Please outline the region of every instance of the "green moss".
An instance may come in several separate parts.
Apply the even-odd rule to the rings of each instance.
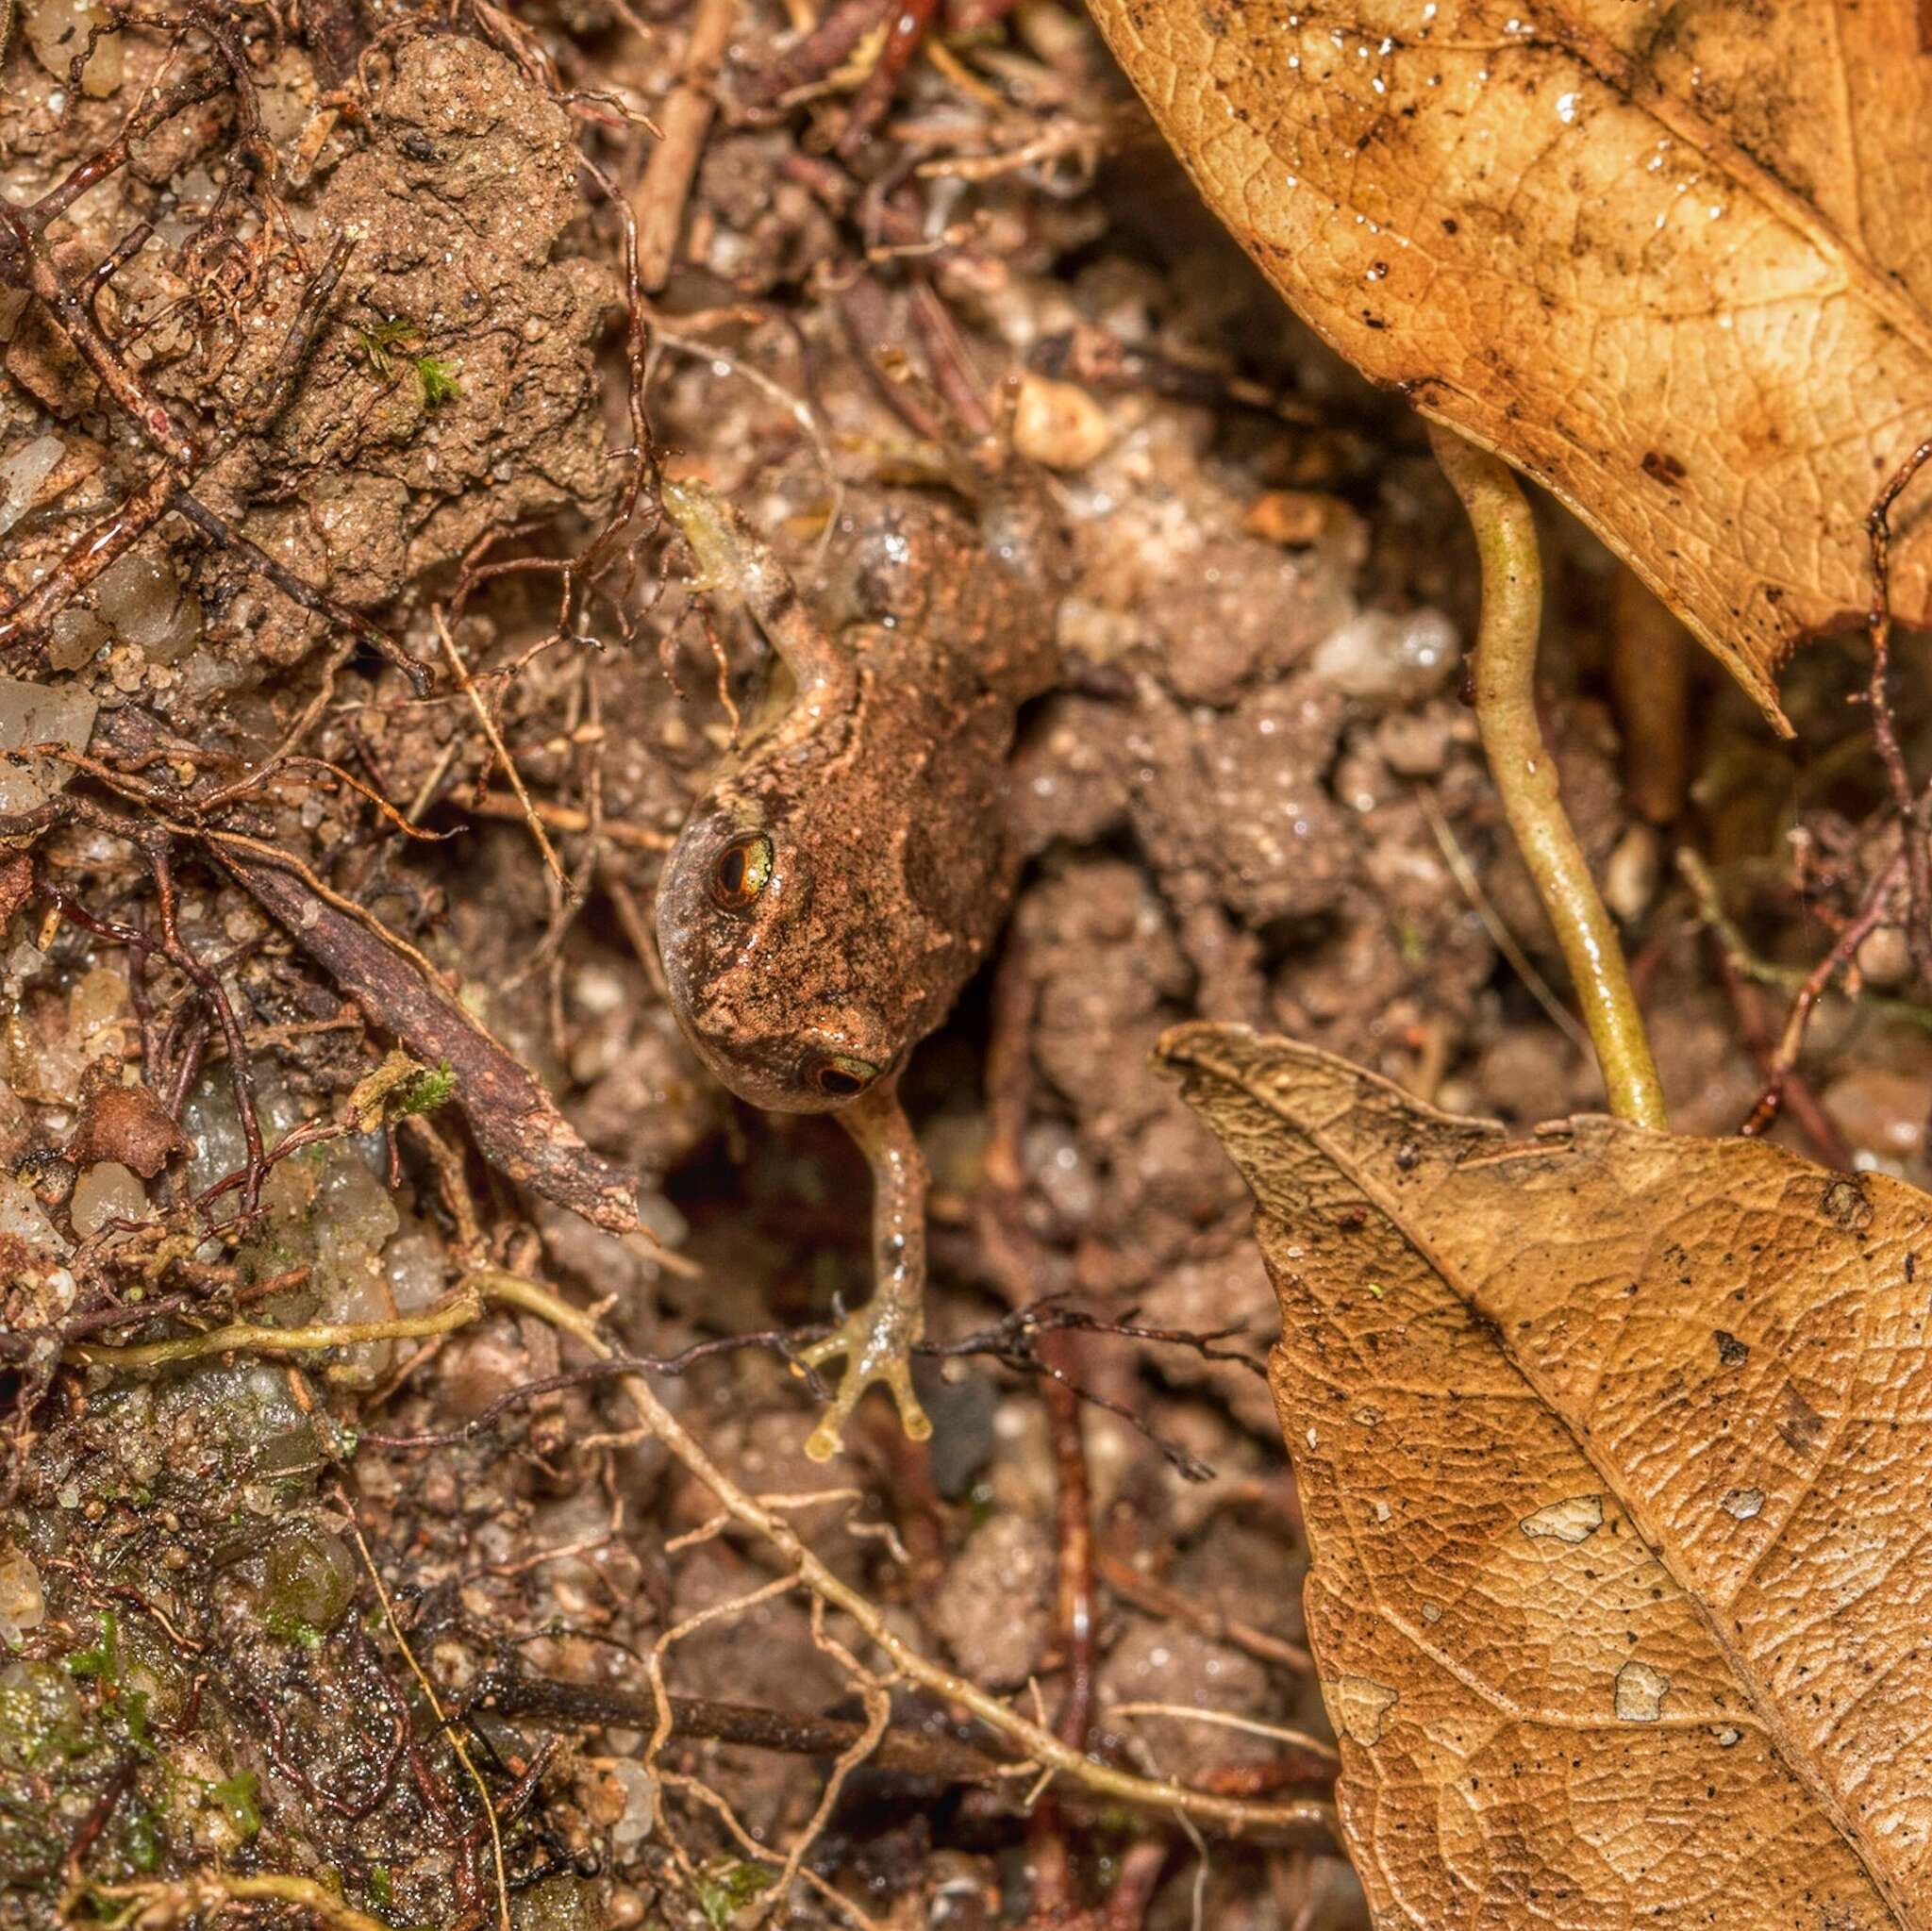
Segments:
[[[355,1565],[346,1545],[332,1532],[310,1521],[295,1520],[280,1528],[268,1551],[262,1602],[263,1623],[273,1635],[315,1643],[334,1626],[349,1606],[355,1585]]]
[[[428,1113],[437,1109],[448,1103],[455,1091],[456,1079],[451,1062],[444,1060],[436,1069],[425,1069],[397,1094],[391,1103],[394,1112],[405,1115]]]
[[[394,351],[405,348],[421,340],[423,332],[419,325],[406,317],[391,317],[358,331],[359,344],[365,360],[372,374],[385,378],[392,373],[394,366]]]
[[[758,1899],[773,1884],[774,1873],[765,1867],[745,1860],[717,1859],[706,1865],[698,1873],[697,1901],[708,1923],[718,1931],[726,1931],[737,1914]]]
[[[425,408],[434,410],[460,394],[459,384],[451,366],[438,358],[426,355],[416,358],[415,365]]]
[[[100,1636],[93,1646],[70,1654],[66,1660],[69,1672],[75,1676],[99,1680],[105,1687],[111,1688],[119,1682],[120,1669],[117,1620],[112,1609],[103,1614]]]
[[[122,1834],[123,1848],[127,1860],[137,1872],[148,1873],[158,1868],[161,1860],[164,1841],[158,1820],[145,1805],[135,1804],[130,1806]]]
[[[258,1802],[258,1780],[255,1773],[243,1771],[208,1786],[208,1795],[225,1813],[244,1841],[259,1833],[263,1822]]]
[[[151,1749],[148,1733],[149,1694],[145,1690],[124,1689],[116,1698],[113,1707],[124,1723],[130,1739],[141,1751]]]

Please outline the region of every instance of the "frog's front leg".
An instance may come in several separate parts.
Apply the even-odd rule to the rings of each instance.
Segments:
[[[868,1159],[874,1185],[873,1218],[875,1282],[873,1299],[847,1318],[833,1335],[803,1351],[803,1360],[814,1368],[841,1355],[846,1362],[834,1401],[808,1440],[806,1453],[817,1461],[827,1460],[840,1448],[844,1424],[868,1387],[882,1383],[894,1397],[907,1436],[916,1440],[929,1439],[933,1427],[911,1387],[910,1353],[924,1332],[926,1164],[897,1095],[897,1074],[879,1081],[837,1115]]]

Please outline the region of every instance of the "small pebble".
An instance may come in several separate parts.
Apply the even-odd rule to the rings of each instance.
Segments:
[[[1603,892],[1606,903],[1616,918],[1627,924],[1636,920],[1649,907],[1656,891],[1659,859],[1658,834],[1654,826],[1641,823],[1631,825],[1614,847],[1604,868]]]
[[[1311,667],[1331,688],[1365,702],[1391,707],[1414,704],[1440,691],[1453,675],[1460,658],[1460,642],[1453,623],[1443,612],[1424,608],[1401,614],[1365,610],[1332,632],[1315,650]]]
[[[1113,441],[1113,429],[1105,411],[1088,391],[1074,385],[1030,375],[1022,379],[1013,424],[1013,444],[1021,455],[1050,469],[1072,472],[1086,467],[1106,451]]]
[[[0,1644],[17,1646],[23,1636],[38,1628],[44,1619],[45,1605],[42,1580],[37,1569],[25,1551],[12,1548],[0,1548]]]
[[[72,58],[83,49],[90,30],[110,24],[108,12],[91,0],[39,0],[24,8],[24,35],[41,65],[58,80],[66,81]],[[89,98],[104,99],[120,88],[125,61],[122,38],[118,33],[106,35],[97,42],[82,72],[82,90]]]
[[[50,742],[85,750],[92,730],[97,707],[94,698],[66,684],[43,685],[10,677],[0,677],[0,753],[22,751],[32,745]],[[48,756],[0,760],[0,813],[26,812],[64,788],[73,775],[73,765]]]
[[[1316,491],[1279,490],[1263,492],[1250,504],[1242,518],[1242,527],[1250,534],[1286,548],[1307,548],[1332,535],[1353,539],[1363,533],[1361,518],[1341,498]]]
[[[141,1182],[129,1169],[115,1161],[103,1161],[88,1167],[75,1183],[70,1205],[70,1217],[76,1234],[85,1240],[114,1220],[142,1220],[147,1212],[147,1197]]]
[[[1875,989],[1891,989],[1903,984],[1911,973],[1912,965],[1908,942],[1903,930],[1896,925],[1883,925],[1873,931],[1860,945],[1857,954],[1857,969],[1867,984]]]
[[[1375,733],[1375,746],[1391,771],[1404,777],[1424,778],[1439,775],[1444,768],[1451,741],[1451,726],[1448,719],[1427,712],[1404,711],[1393,714],[1382,721]]]

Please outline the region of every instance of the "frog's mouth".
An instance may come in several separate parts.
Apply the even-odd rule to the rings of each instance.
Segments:
[[[694,1050],[721,1082],[740,1097],[769,1110],[800,1113],[835,1111],[852,1103],[890,1075],[898,1057],[877,1043],[883,1029],[874,1017],[841,1007],[822,1011],[807,1024],[750,1034],[734,1024],[741,1014],[727,1003],[695,1014],[679,1007],[680,1023]]]

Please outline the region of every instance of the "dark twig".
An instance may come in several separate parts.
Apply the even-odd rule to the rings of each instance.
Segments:
[[[1782,1105],[1788,1074],[1796,1064],[1815,1005],[1840,972],[1850,965],[1866,938],[1887,919],[1891,894],[1903,876],[1908,876],[1908,848],[1914,838],[1909,821],[1900,828],[1907,849],[1896,853],[1871,885],[1857,913],[1847,923],[1829,950],[1808,973],[1796,992],[1783,1028],[1765,1070],[1766,1087],[1739,1131],[1747,1136],[1761,1135],[1775,1118]]]
[[[70,290],[56,265],[38,226],[30,217],[0,196],[0,227],[12,243],[9,277],[40,298],[77,353],[89,363],[101,384],[167,463],[183,474],[197,468],[203,458],[202,434],[180,423],[125,360],[95,320],[86,300]]]
[[[1141,1931],[1174,1847],[1170,1839],[1150,1839],[1129,1846],[1120,1856],[1116,1880],[1101,1915],[1099,1931]]]
[[[224,92],[228,81],[220,63],[209,61],[181,75],[150,95],[129,116],[119,136],[75,167],[64,179],[21,214],[38,232],[67,211],[80,197],[125,165],[135,144],[176,114]]]
[[[66,1861],[69,1873],[77,1875],[86,1857],[133,1781],[139,1762],[138,1753],[129,1750],[119,1758],[105,1786],[70,1842]]]
[[[358,638],[405,674],[417,697],[425,696],[432,687],[429,670],[382,629],[283,566],[183,488],[175,492],[171,507],[207,534],[219,547],[237,556],[297,605],[330,623],[352,631]]]
[[[859,1721],[801,1715],[700,1698],[670,1696],[674,1734],[795,1755],[830,1758],[845,1754],[866,1732]],[[659,1714],[656,1697],[649,1690],[625,1690],[600,1684],[563,1682],[504,1672],[483,1678],[466,1706],[483,1703],[509,1717],[530,1717],[575,1725],[619,1727],[654,1732]],[[871,1769],[959,1783],[989,1784],[1003,1782],[1014,1775],[1013,1766],[970,1744],[946,1737],[892,1726],[887,1729],[867,1763]]]
[[[1932,980],[1932,852],[1928,852],[1924,807],[1914,791],[1900,744],[1888,691],[1892,619],[1890,591],[1890,513],[1898,498],[1932,456],[1932,440],[1926,440],[1912,451],[1874,499],[1866,519],[1873,570],[1873,594],[1866,620],[1873,657],[1866,697],[1872,712],[1874,737],[1901,822],[1909,890],[1909,917],[1906,925],[1911,957],[1922,980]]]
[[[448,1063],[455,1077],[451,1102],[461,1111],[481,1152],[501,1173],[616,1234],[639,1229],[635,1176],[587,1147],[531,1072],[490,1035],[420,964],[339,907],[272,849],[253,841],[218,837],[210,845],[217,859],[369,1015],[373,1024],[395,1036],[417,1057],[431,1065]]]
[[[1238,1365],[1265,1382],[1268,1371],[1265,1362],[1243,1351],[1214,1345],[1247,1332],[1241,1323],[1206,1331],[1150,1327],[1126,1319],[1113,1320],[1058,1305],[1063,1296],[1056,1294],[1042,1297],[1006,1317],[992,1328],[980,1330],[951,1343],[924,1343],[921,1352],[940,1356],[997,1354],[1007,1350],[1030,1356],[1035,1352],[1027,1337],[1063,1331],[1080,1331],[1184,1347],[1207,1360]]]
[[[1854,1163],[1852,1151],[1808,1082],[1795,1066],[1782,1068],[1782,1095],[1785,1106],[1822,1162],[1842,1171],[1850,1171]],[[1744,1041],[1768,1086],[1773,1079],[1775,1044],[1766,1019],[1760,990],[1745,978],[1715,932],[1710,941]]]
[[[924,40],[939,8],[939,0],[898,0],[889,8],[886,38],[875,61],[855,97],[838,141],[839,156],[849,159],[870,146],[892,101],[900,77]]]

